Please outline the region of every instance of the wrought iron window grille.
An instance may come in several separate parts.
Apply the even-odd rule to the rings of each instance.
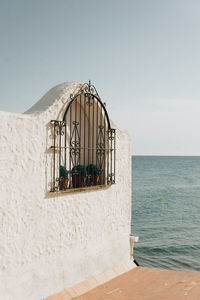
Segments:
[[[51,147],[52,153],[52,175],[51,192],[64,191],[72,189],[114,184],[115,182],[116,156],[116,130],[111,128],[108,114],[105,105],[101,100],[95,88],[90,82],[83,85],[77,94],[71,95],[69,103],[63,115],[63,121],[51,120],[52,130],[52,136],[53,142]]]

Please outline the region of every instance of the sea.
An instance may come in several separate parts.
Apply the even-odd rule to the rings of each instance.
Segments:
[[[134,236],[139,236],[139,241],[134,244],[134,257],[140,266],[187,271],[200,272],[200,157],[166,156],[132,156],[132,209],[131,232]]]

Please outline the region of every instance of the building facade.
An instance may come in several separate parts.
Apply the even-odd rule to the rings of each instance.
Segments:
[[[1,211],[0,236],[0,298],[5,300],[42,299],[116,266],[130,261],[130,251],[129,240],[131,216],[131,158],[129,133],[118,128],[110,119],[104,103],[100,98],[95,88],[90,84],[82,84],[74,82],[68,82],[55,87],[48,92],[31,108],[25,114],[19,114],[0,112],[1,121],[0,126],[0,207]]]

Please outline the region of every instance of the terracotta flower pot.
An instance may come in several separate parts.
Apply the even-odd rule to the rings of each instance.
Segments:
[[[86,178],[87,177],[76,175],[72,175],[72,184],[73,188],[78,188],[83,187],[85,186]]]
[[[88,179],[87,185],[90,186],[94,186],[98,184],[99,182],[99,175],[90,175],[89,174]]]
[[[61,178],[60,185],[60,189],[62,190],[66,190],[68,185],[68,178]]]

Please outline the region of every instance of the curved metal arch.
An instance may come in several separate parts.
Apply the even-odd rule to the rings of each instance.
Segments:
[[[80,90],[76,95],[72,95],[70,96],[71,100],[68,105],[64,113],[63,117],[63,121],[65,121],[67,113],[69,109],[72,104],[78,97],[79,96],[83,93],[86,95],[90,95],[98,101],[103,109],[107,120],[108,126],[109,131],[111,128],[110,124],[110,120],[106,109],[104,104],[102,102],[97,92],[95,87],[92,84],[91,86],[89,81],[89,84],[84,84]],[[93,92],[94,90],[94,94]]]

